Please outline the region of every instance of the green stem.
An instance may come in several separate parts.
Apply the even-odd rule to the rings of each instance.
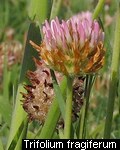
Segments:
[[[67,77],[67,96],[66,103],[66,107],[65,111],[66,109],[65,114],[65,124],[64,133],[64,137],[65,139],[69,139],[70,137],[71,126],[72,112],[72,105],[73,91],[72,87],[73,81],[74,80],[70,77]]]
[[[4,21],[6,26],[7,26],[9,19],[10,15],[9,17],[10,13],[9,2],[7,1],[5,1],[5,14]]]
[[[55,92],[56,97],[57,95],[57,100],[59,105],[62,116],[64,119],[65,109],[65,102],[63,97],[59,86],[57,82],[57,81],[54,71],[50,69],[51,74],[53,83],[53,85]],[[53,0],[52,8],[51,12],[50,19],[53,19],[58,13],[59,12],[62,0]]]
[[[115,100],[117,89],[118,88],[117,85],[119,77],[119,67],[120,51],[120,8],[119,6],[117,14],[116,23],[115,36],[113,50],[112,60],[111,69],[110,84],[108,101],[107,110],[106,122],[105,123],[104,136],[105,140],[107,138],[110,138],[111,128],[112,124],[113,112]]]
[[[57,16],[60,9],[60,8],[62,1],[63,0],[53,0],[53,3],[51,12],[50,19],[52,19],[56,17]]]
[[[85,138],[87,125],[88,109],[89,107],[89,100],[91,88],[91,83],[92,79],[91,76],[87,76],[87,81],[88,79],[87,83],[86,87],[87,85],[86,89],[87,88],[86,92],[86,96],[84,97],[86,97],[85,110],[84,120],[83,131],[83,140]]]
[[[94,78],[95,79],[93,75],[87,75],[86,78],[85,93],[85,97],[86,101],[82,110],[81,119],[80,125],[79,136],[80,139],[84,139],[86,136],[87,122],[88,115],[89,103],[90,94],[92,86],[94,82]]]
[[[82,107],[82,108],[80,112],[80,118],[79,116],[80,120],[79,133],[79,139],[82,139],[83,137],[84,124],[85,112],[85,103]]]
[[[97,5],[93,14],[93,19],[96,19],[97,18],[99,14],[102,9],[105,2],[105,0],[99,0],[98,4]]]

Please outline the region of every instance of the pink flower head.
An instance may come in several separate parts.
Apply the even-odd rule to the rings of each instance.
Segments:
[[[103,66],[104,58],[105,51],[103,46],[104,34],[104,33],[100,27],[99,23],[95,20],[92,20],[92,14],[89,12],[83,12],[79,14],[72,17],[66,21],[62,20],[61,22],[57,17],[50,22],[50,23],[46,20],[44,25],[42,29],[43,33],[43,41],[41,45],[37,47],[33,42],[32,44],[36,49],[40,50],[40,55],[47,65],[56,70],[61,72],[66,75],[79,75],[89,73],[94,73],[96,72]]]

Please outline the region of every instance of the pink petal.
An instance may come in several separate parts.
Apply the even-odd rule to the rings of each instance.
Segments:
[[[69,30],[68,25],[69,27],[69,23],[62,20],[62,27],[64,34],[65,38],[66,36],[67,42],[67,43],[71,43],[72,41],[72,40]]]
[[[50,26],[47,20],[45,20],[45,26],[47,30],[50,30]]]
[[[80,22],[78,28],[77,26],[79,35],[80,41],[81,48],[83,45],[84,45],[86,37],[84,29],[81,23]]]

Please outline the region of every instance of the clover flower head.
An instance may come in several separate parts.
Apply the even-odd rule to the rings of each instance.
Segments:
[[[104,63],[104,59],[105,51],[103,44],[104,38],[104,33],[101,28],[97,20],[93,20],[92,18],[92,14],[89,12],[83,12],[81,13],[76,15],[65,21],[64,20],[60,21],[57,17],[50,22],[50,23],[46,20],[42,28],[43,34],[43,40],[40,46],[39,46],[32,42],[30,43],[40,52],[40,56],[49,67],[55,70],[64,73],[62,74],[73,76],[86,74],[91,73],[95,73],[102,67]]]
[[[26,90],[26,93],[21,93],[23,97],[22,103],[23,105],[24,110],[26,111],[28,115],[29,121],[37,120],[38,121],[42,124],[44,123],[48,112],[51,105],[55,96],[53,85],[50,73],[50,69],[46,67],[45,63],[41,60],[38,60],[34,58],[36,69],[35,71],[29,71],[27,72],[27,76],[31,84],[23,86]],[[80,78],[75,78],[73,85],[73,110],[72,117],[73,121],[75,121],[77,116],[78,116],[80,110],[83,103],[83,94],[84,92],[83,88],[84,84],[84,80],[81,76]],[[55,72],[56,77],[58,82],[59,85],[62,79],[63,79],[63,75],[60,73],[59,72]],[[60,127],[59,124],[58,122],[58,126]]]

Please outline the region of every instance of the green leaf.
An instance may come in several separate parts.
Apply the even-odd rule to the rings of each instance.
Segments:
[[[20,76],[19,84],[16,98],[16,102],[12,118],[11,129],[10,127],[10,132],[7,145],[7,149],[8,149],[12,141],[17,133],[19,128],[23,121],[26,117],[26,114],[22,107],[22,101],[21,103],[22,97],[23,96],[19,93],[21,92],[25,93],[25,89],[23,88],[23,84],[27,83],[26,76],[26,72],[29,70],[33,70],[35,68],[34,63],[32,59],[34,57],[38,54],[37,53],[32,47],[29,43],[29,40],[33,40],[34,42],[34,39],[36,43],[39,43],[41,39],[39,29],[40,28],[36,26],[35,23],[31,23],[29,29],[26,43],[24,55],[21,71]],[[26,128],[26,124],[24,124],[25,129]],[[21,134],[20,132],[19,134]],[[23,133],[22,135],[24,135]],[[25,138],[24,136],[23,138]]]
[[[97,126],[91,134],[90,132],[89,138],[96,139],[99,134],[100,136],[100,131],[102,133],[104,129],[104,122],[102,122],[98,125]]]
[[[60,115],[60,111],[58,103],[59,102],[55,99],[58,97],[56,97],[53,102],[51,107],[50,108],[50,109],[47,116],[45,123],[41,131],[39,138],[43,139],[52,138],[52,136],[54,132],[56,125]],[[66,92],[66,87],[67,83],[66,78],[64,78],[60,85],[60,88],[63,96],[65,96]]]
[[[21,148],[21,145],[22,145],[22,138],[24,138],[26,134],[26,131],[27,131],[27,123],[29,122],[26,119],[21,123],[20,127],[18,128],[18,131],[16,132],[16,135],[14,137],[8,149],[7,150],[12,150],[15,149],[16,147],[18,148],[18,145],[19,145],[19,150]],[[17,150],[18,150],[18,149]]]
[[[0,150],[4,150],[3,145],[0,137]]]
[[[31,131],[28,131],[27,134],[27,139],[35,139],[33,138],[37,135]]]
[[[24,127],[20,136],[18,140],[16,145],[15,150],[21,150],[22,148],[22,141],[23,137],[26,137],[27,131],[27,127],[28,121],[26,121],[24,125]],[[11,150],[12,150],[12,149],[11,148]]]
[[[22,97],[22,95],[20,94],[21,90],[23,93],[25,90],[23,87],[23,85],[19,84],[18,90],[17,92],[16,103],[12,117],[12,121],[11,125],[9,139],[8,138],[7,150],[10,144],[14,138],[14,137],[17,133],[20,134],[21,134],[21,133],[23,129],[19,130],[21,131],[18,130],[21,124],[26,117],[26,113],[24,111],[22,107],[22,101],[21,103]],[[24,129],[24,126],[23,127]]]
[[[108,138],[106,139],[110,138],[111,130],[113,116],[114,106],[116,95],[118,89],[119,73],[120,56],[120,5],[118,2],[118,9],[117,13],[116,22],[115,35],[113,49],[112,61],[111,68],[110,80],[109,87],[110,87],[109,90],[108,102],[107,107],[106,119],[105,123],[104,136],[105,139]]]
[[[57,101],[55,100],[54,99],[52,106],[51,107],[51,111],[49,111],[48,115],[47,120],[44,125],[41,132],[39,137],[40,139],[44,139],[51,138],[55,129],[56,125],[57,122],[60,116],[60,113]]]
[[[40,31],[38,26],[34,23],[31,23],[29,28],[26,44],[25,49],[24,56],[22,64],[20,79],[20,83],[24,82],[25,80],[27,83],[26,76],[26,72],[29,70],[33,70],[35,69],[34,60],[33,62],[33,57],[37,57],[38,59],[38,52],[34,49],[33,48],[30,44],[29,41],[31,40],[37,44],[39,45],[41,41]]]
[[[0,113],[4,119],[7,124],[9,125],[11,120],[11,109],[12,111],[10,104],[6,101],[7,100],[2,98],[4,97],[0,96]],[[6,108],[6,109],[5,110],[5,108]]]
[[[12,111],[11,110],[11,106],[9,102],[9,86],[10,80],[9,76],[10,78],[10,73],[7,68],[7,58],[8,60],[7,55],[7,50],[5,47],[4,54],[4,64],[3,79],[3,96],[0,97],[0,113],[1,113],[3,118],[7,123],[9,126],[11,119],[11,115]],[[7,109],[4,109],[5,108]]]
[[[63,118],[65,117],[65,99],[62,94],[61,90],[58,84],[53,70],[51,70],[51,73],[53,85],[56,98],[56,99],[58,102],[61,113]],[[64,78],[65,78],[65,77],[64,76]]]
[[[34,20],[40,22],[38,23],[42,23],[47,17],[48,4],[48,0],[31,0],[30,3],[30,5],[28,13],[31,20]]]

